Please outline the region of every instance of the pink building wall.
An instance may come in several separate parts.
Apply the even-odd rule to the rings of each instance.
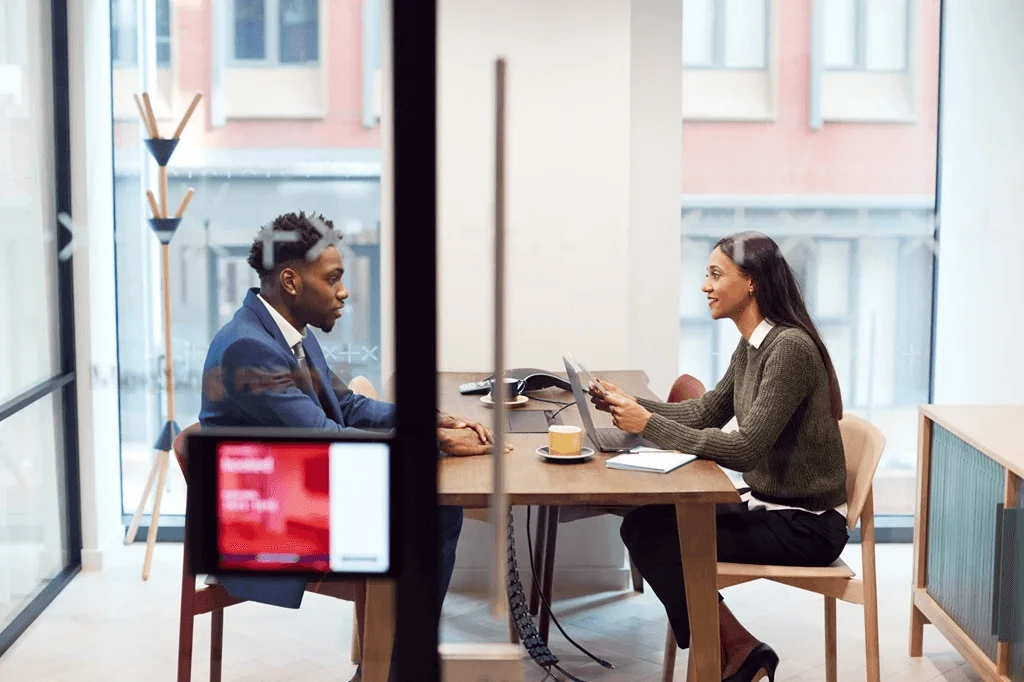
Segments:
[[[939,36],[939,0],[921,0],[916,18],[919,32],[916,49],[921,61],[917,123],[909,124],[826,123],[820,131],[810,129],[810,29],[812,0],[777,0],[779,16],[779,55],[778,116],[775,122],[688,122],[683,125],[683,194],[771,195],[776,194],[893,195],[932,195],[935,190],[938,101]]]
[[[940,0],[920,0],[915,18],[918,23],[917,51],[921,62],[918,90],[918,120],[911,124],[826,123],[818,132],[809,126],[811,0],[777,0],[779,22],[778,118],[771,122],[687,122],[683,124],[682,193],[748,195],[797,194],[866,195],[930,195],[934,193],[937,130]],[[362,0],[332,0],[328,9],[329,23],[323,59],[327,59],[329,110],[326,118],[318,120],[230,120],[222,127],[212,128],[205,105],[188,130],[198,145],[216,149],[245,148],[374,148],[380,145],[379,125],[369,129],[362,126]],[[173,33],[181,92],[210,94],[212,23],[209,1],[175,2]],[[117,132],[118,144],[134,144],[135,125],[120,123]]]

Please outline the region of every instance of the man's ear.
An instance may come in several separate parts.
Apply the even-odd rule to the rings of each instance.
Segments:
[[[297,291],[299,284],[299,274],[292,268],[286,267],[281,270],[279,277],[279,282],[283,292],[293,296],[297,295]]]

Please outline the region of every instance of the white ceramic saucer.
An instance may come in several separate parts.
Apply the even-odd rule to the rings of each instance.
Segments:
[[[582,447],[581,454],[574,456],[554,456],[550,454],[548,446],[544,446],[537,449],[536,453],[546,460],[554,462],[575,462],[584,461],[594,455],[594,450],[588,447]]]
[[[514,401],[507,401],[503,404],[508,407],[519,407],[526,404],[530,398],[524,395],[518,395]],[[490,395],[486,394],[480,397],[481,402],[490,407],[495,404]]]

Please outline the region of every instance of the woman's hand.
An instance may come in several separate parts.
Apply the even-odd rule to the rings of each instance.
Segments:
[[[610,382],[598,379],[595,377],[594,381],[588,388],[591,397],[591,401],[595,408],[601,411],[610,412],[610,406],[605,399],[605,394],[600,391],[595,384],[598,384],[607,394],[620,396],[626,398],[632,398],[616,386]]]
[[[630,397],[617,394],[610,394],[604,399],[608,406],[615,426],[621,430],[630,433],[638,434],[643,432],[652,416],[652,414]]]
[[[493,434],[489,428],[479,423],[473,422],[464,418],[451,415],[445,415],[438,421],[438,428],[443,429],[472,429],[477,435],[481,443],[485,444],[489,444],[493,443]]]

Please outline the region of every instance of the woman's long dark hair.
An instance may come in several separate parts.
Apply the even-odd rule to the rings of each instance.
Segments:
[[[795,274],[775,241],[763,234],[756,232],[744,232],[724,237],[715,245],[736,264],[743,273],[751,277],[755,285],[755,297],[762,315],[774,324],[799,328],[808,334],[815,343],[826,368],[829,384],[829,392],[832,416],[838,421],[842,419],[843,413],[842,397],[836,373],[828,351],[807,311]]]

